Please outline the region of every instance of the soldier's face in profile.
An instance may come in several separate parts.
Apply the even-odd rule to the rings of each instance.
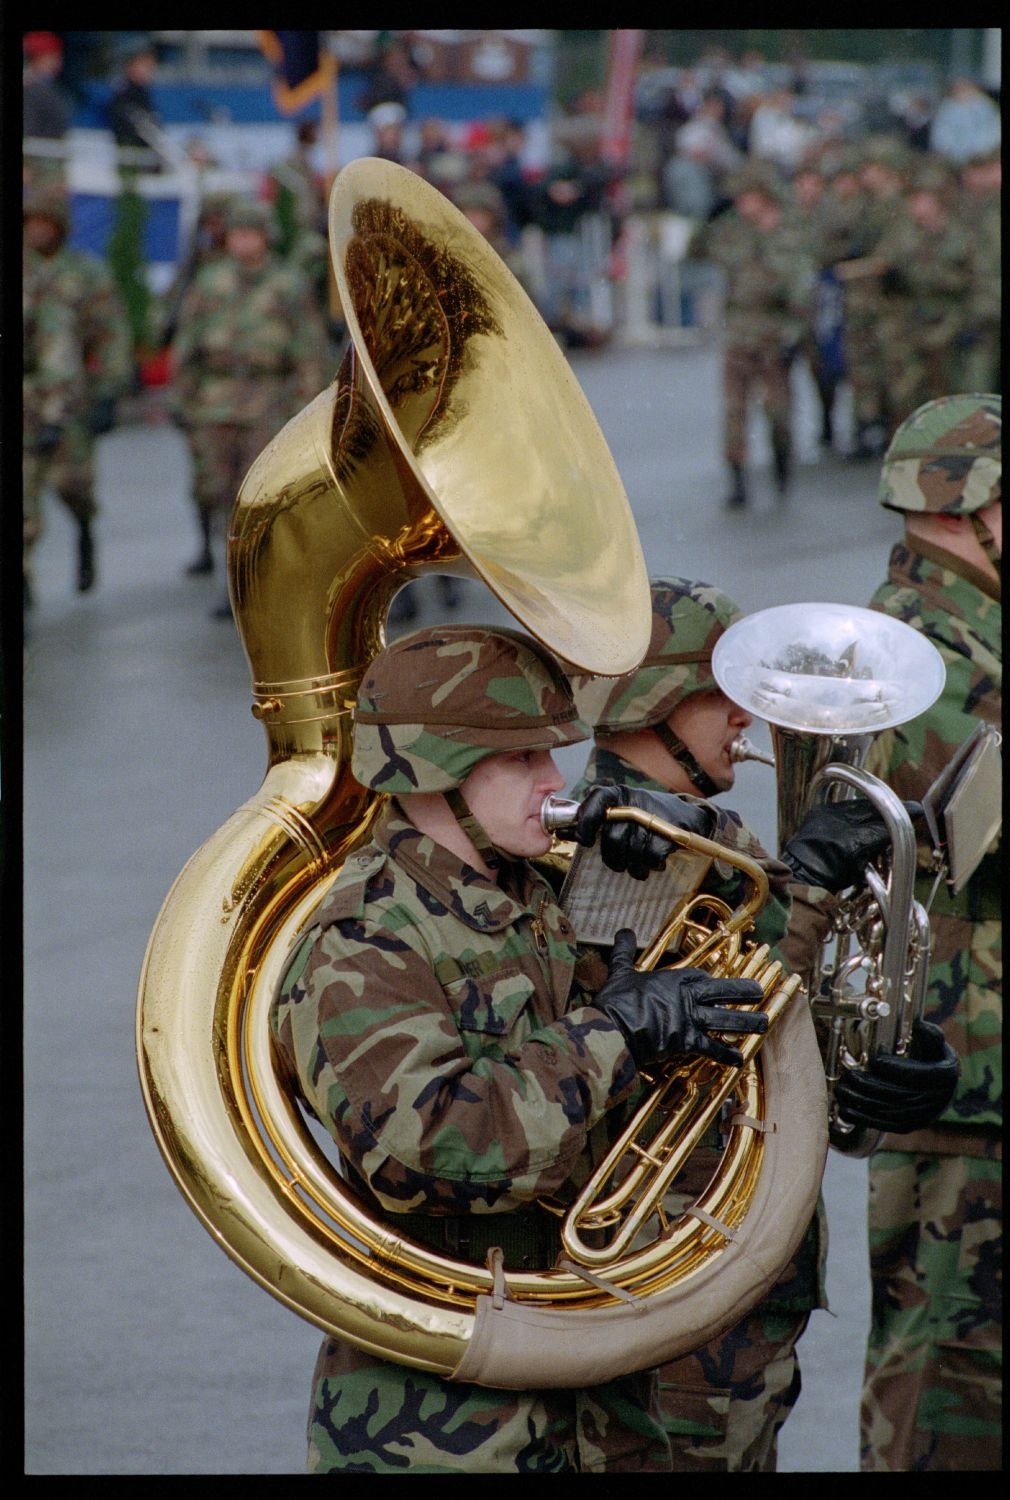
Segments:
[[[44,253],[55,247],[59,243],[62,233],[60,226],[54,220],[42,215],[30,215],[24,219],[24,241],[31,249]]]
[[[731,788],[735,779],[735,765],[730,756],[730,749],[734,739],[753,722],[753,716],[726,696],[719,688],[693,693],[677,705],[668,717],[667,722],[674,734],[681,739],[700,766],[711,778],[721,792]]]
[[[229,229],[227,236],[227,248],[229,253],[242,264],[253,265],[265,258],[267,251],[267,238],[263,231],[253,226],[240,225]]]
[[[546,853],[552,844],[551,836],[544,833],[540,820],[540,806],[545,796],[564,787],[564,779],[548,750],[529,750],[492,755],[479,762],[464,782],[461,789],[468,806],[496,846],[517,857],[530,858]]]

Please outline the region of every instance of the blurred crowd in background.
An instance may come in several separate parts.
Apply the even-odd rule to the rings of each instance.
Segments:
[[[191,446],[200,546],[191,570],[212,570],[215,530],[257,448],[333,374],[344,332],[327,253],[328,184],[349,151],[399,161],[451,199],[502,256],[565,348],[604,348],[610,340],[722,340],[729,504],[745,504],[748,403],[758,401],[768,416],[780,490],[790,483],[791,372],[806,363],[822,404],[822,449],[846,458],[880,457],[898,421],[929,398],[957,390],[1000,391],[1000,114],[998,91],[965,74],[943,79],[935,65],[898,64],[870,90],[868,69],[710,47],[690,66],[672,67],[646,45],[635,55],[622,148],[615,150],[611,100],[596,86],[548,102],[542,121],[495,113],[461,122],[426,114],[417,102],[432,65],[415,33],[338,33],[363,38],[355,126],[328,118],[322,95],[283,115],[286,148],[251,166],[221,161],[221,131],[172,131],[160,116],[158,82],[166,54],[149,36],[131,37],[115,56],[88,145],[108,139],[119,181],[113,226],[101,255],[74,247],[74,136],[82,103],[64,82],[67,37],[97,34],[24,33],[24,98],[26,599],[30,599],[30,550],[42,527],[42,494],[49,485],[71,509],[80,526],[79,588],[93,587],[94,443],[139,400],[153,402],[181,426]],[[139,189],[159,174],[179,176],[192,202],[173,263],[155,278],[143,260],[143,223],[153,201]],[[489,74],[507,64],[506,33],[482,33]],[[850,414],[843,430],[838,418],[843,392]]]

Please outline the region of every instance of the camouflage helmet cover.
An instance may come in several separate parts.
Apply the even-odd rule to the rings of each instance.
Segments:
[[[45,181],[34,185],[23,194],[23,220],[32,217],[48,218],[65,232],[70,228],[70,206],[66,190],[61,182]]]
[[[651,580],[653,613],[651,638],[644,659],[636,670],[617,679],[573,675],[572,682],[580,712],[599,732],[636,731],[660,724],[685,697],[717,687],[710,665],[714,646],[726,629],[743,615],[739,607],[729,596],[708,583],[675,577],[664,577]]]
[[[787,196],[787,187],[780,172],[771,161],[755,160],[750,162],[729,177],[726,184],[726,189],[730,197],[737,199],[749,193],[758,193],[779,204],[783,203]]]
[[[276,221],[272,208],[265,203],[242,196],[232,196],[224,209],[225,221],[228,229],[245,228],[253,228],[262,231],[269,241],[273,239],[276,228]]]
[[[972,393],[946,396],[932,400],[917,409],[898,428],[884,457],[878,496],[881,505],[902,512],[970,514],[1001,498],[1001,395]]]
[[[365,673],[356,701],[352,774],[363,785],[385,793],[443,792],[461,785],[475,765],[491,754],[517,750],[552,749],[589,739],[591,730],[579,717],[568,679],[550,653],[527,635],[509,629],[446,624],[415,631],[388,646],[374,658]]]

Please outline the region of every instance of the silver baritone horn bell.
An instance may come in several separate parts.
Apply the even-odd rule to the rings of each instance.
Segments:
[[[819,956],[820,975],[809,984],[814,1012],[829,1023],[825,1067],[830,1093],[843,1065],[867,1066],[877,1051],[904,1051],[910,1039],[912,1022],[924,1006],[930,931],[925,910],[915,901],[916,841],[910,818],[897,794],[863,768],[876,735],[921,715],[940,696],[946,671],[938,650],[916,630],[879,612],[833,603],[806,603],[773,607],[737,621],[718,639],[711,669],[725,695],[769,723],[777,778],[778,845],[783,847],[814,803],[858,794],[869,799],[885,821],[892,843],[884,874],[868,865],[864,883],[839,901],[835,919],[835,954],[829,965]],[[850,1127],[838,1119],[832,1106],[831,1140],[838,1150],[854,1155],[867,1155],[880,1138],[876,1133]],[[767,757],[747,754],[743,745],[734,759]]]

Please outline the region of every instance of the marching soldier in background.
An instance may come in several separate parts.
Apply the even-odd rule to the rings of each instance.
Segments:
[[[820,443],[825,450],[832,450],[835,441],[834,406],[838,389],[846,373],[844,331],[844,299],[833,261],[833,248],[826,230],[826,198],[828,182],[822,161],[811,155],[799,167],[791,180],[791,220],[798,226],[808,253],[816,268],[816,280],[810,314],[797,353],[805,358],[818,393],[821,411]]]
[[[673,792],[687,800],[713,798],[732,787],[736,775],[730,747],[753,717],[723,694],[712,675],[711,658],[716,641],[742,613],[730,597],[708,584],[676,577],[652,580],[653,631],[644,660],[634,672],[620,679],[574,678],[581,714],[595,723],[595,746],[573,798],[585,796],[593,784],[618,783],[645,797]],[[821,1204],[801,1243],[769,1292],[740,1322],[703,1347],[660,1368],[660,1406],[671,1444],[675,1472],[775,1472],[778,1435],[801,1391],[797,1346],[813,1309],[826,1306],[822,1268],[828,1242]],[[850,802],[812,814],[783,851],[783,860],[772,860],[734,812],[721,811],[721,840],[762,863],[770,879],[770,898],[754,924],[754,941],[768,943],[787,966],[800,970],[808,948],[825,930],[834,892],[861,878],[863,864],[884,845],[877,815],[864,816],[865,804]],[[939,1062],[924,1058],[904,1086],[901,1103],[906,1129],[935,1116],[949,1099],[957,1064],[937,1033],[931,1040]],[[719,1164],[719,1134],[714,1129],[673,1187],[676,1194],[696,1197]],[[877,1091],[894,1101],[896,1086],[871,1074],[861,1079],[859,1109],[873,1111]],[[824,817],[818,859],[807,868],[800,853],[818,816]],[[718,864],[705,886],[733,906],[741,897],[733,882],[719,883]],[[835,1094],[844,1112],[850,1081],[843,1077]]]
[[[50,184],[29,190],[23,205],[23,278],[27,316],[51,322],[48,304],[60,304],[71,312],[75,325],[82,373],[78,399],[62,408],[64,421],[42,424],[49,429],[40,451],[37,437],[25,474],[25,503],[33,542],[42,529],[42,489],[50,484],[77,522],[77,587],[82,593],[91,589],[97,576],[93,525],[98,509],[95,493],[95,440],[114,426],[116,400],[126,390],[133,374],[133,348],[127,313],[108,266],[98,257],[65,245],[70,224],[69,207],[63,187]]]
[[[1001,859],[994,846],[956,897],[941,885],[929,911],[933,947],[926,1012],[961,1054],[961,1080],[948,1109],[928,1128],[883,1146],[870,1157],[869,1230],[873,1299],[861,1417],[862,1467],[866,1471],[993,1470],[1001,1468],[1001,1032]],[[903,797],[919,798],[980,720],[1001,727],[1001,397],[964,394],[943,397],[921,407],[900,425],[884,459],[879,495],[881,504],[905,516],[905,537],[892,551],[887,581],[876,592],[870,605],[922,631],[940,651],[948,670],[943,694],[922,717],[880,736],[867,764]],[[925,905],[934,882],[925,848],[915,895]]]
[[[785,188],[770,163],[752,164],[728,183],[735,207],[699,228],[691,242],[690,255],[718,265],[725,274],[724,421],[724,452],[733,480],[726,504],[738,508],[747,502],[745,475],[748,402],[753,394],[762,402],[770,424],[776,486],[781,496],[787,491],[792,465],[790,366],[810,321],[817,267],[798,227],[785,219]]]
[[[863,146],[859,175],[862,192],[854,201],[860,205],[858,232],[850,250],[855,259],[835,267],[844,287],[847,370],[852,395],[855,436],[854,458],[879,458],[895,425],[893,395],[889,381],[890,365],[883,339],[894,334],[886,318],[886,298],[871,258],[901,210],[910,165],[907,152],[891,136],[871,137]]]
[[[32,603],[30,553],[42,530],[42,489],[54,455],[71,423],[78,418],[82,394],[84,362],[77,320],[70,305],[54,297],[35,296],[27,277],[23,283],[23,592],[26,607]]]
[[[198,273],[204,266],[222,258],[226,255],[227,214],[232,195],[224,191],[216,191],[207,194],[201,201],[191,244],[185,257],[180,263],[170,284],[161,301],[159,340],[162,347],[171,345],[176,335],[179,313],[184,296]]]
[[[912,173],[904,196],[903,211],[895,215],[869,260],[878,263],[885,298],[879,326],[892,413],[909,412],[927,401],[962,388],[959,365],[963,354],[960,337],[968,322],[972,275],[972,248],[970,232],[954,215],[955,183],[953,171],[935,157],[919,165]]]
[[[326,343],[322,313],[301,274],[271,253],[272,213],[265,204],[234,201],[227,212],[226,254],[201,267],[182,301],[173,349],[174,418],[189,438],[193,460],[193,490],[202,547],[189,572],[211,572],[215,566],[212,545],[216,528],[222,528],[246,472],[269,441],[326,384]],[[217,618],[232,617],[227,599],[213,611]]]
[[[960,389],[967,391],[994,392],[1000,389],[1001,347],[1001,157],[998,149],[969,160],[961,169],[956,215],[968,230],[972,248],[972,270],[967,315],[961,337],[963,349]]]

